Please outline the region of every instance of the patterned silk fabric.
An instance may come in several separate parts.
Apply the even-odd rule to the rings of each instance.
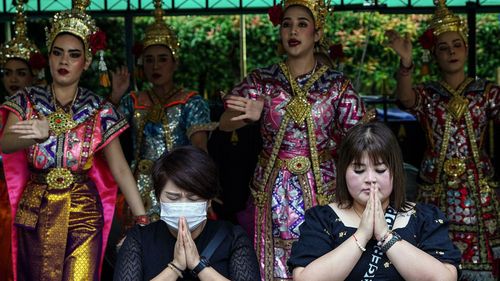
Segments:
[[[110,226],[116,192],[116,183],[111,180],[107,166],[103,166],[103,156],[100,150],[127,128],[126,120],[104,99],[83,88],[79,88],[74,102],[67,112],[71,114],[77,126],[68,131],[57,136],[52,134],[46,141],[32,146],[20,152],[19,163],[10,157],[9,164],[5,163],[5,172],[11,200],[16,216],[15,220],[17,239],[13,239],[13,249],[17,249],[16,254],[17,280],[98,280],[100,268]],[[29,87],[10,98],[1,108],[3,116],[8,112],[15,114],[20,120],[28,120],[50,115],[56,110],[54,96],[48,88]],[[46,174],[54,168],[66,168],[75,176],[76,182],[64,188],[49,186],[46,182]],[[29,171],[26,175],[19,171],[24,167],[29,167]],[[15,186],[21,182],[28,182],[25,186]],[[11,165],[18,165],[16,170]]]
[[[155,119],[151,117],[153,106],[150,92],[142,92],[138,94],[133,92],[122,99],[119,109],[124,113],[132,128],[133,141],[135,158],[132,164],[132,169],[136,178],[139,190],[145,204],[147,213],[154,218],[159,218],[160,208],[153,189],[151,175],[151,169],[153,162],[159,158],[162,154],[176,147],[191,144],[190,138],[194,133],[204,131],[210,131],[216,128],[216,124],[210,122],[210,113],[208,105],[205,100],[194,92],[187,92],[182,95],[183,98],[169,103],[162,106],[163,116]]]
[[[293,172],[284,165],[290,159],[300,156],[311,159],[310,137],[316,140],[316,150],[319,156],[320,177],[328,195],[333,195],[336,177],[334,159],[341,137],[364,116],[365,109],[360,97],[355,93],[350,83],[341,73],[329,69],[312,85],[306,97],[313,110],[307,113],[312,118],[314,126],[314,136],[308,136],[308,127],[305,123],[297,124],[292,120],[288,122],[276,160],[268,181],[264,184],[265,172],[281,124],[286,113],[287,107],[293,96],[290,84],[278,64],[267,68],[255,70],[243,82],[233,89],[232,94],[254,99],[264,99],[264,107],[261,119],[261,132],[263,140],[263,150],[254,174],[253,189],[260,189],[264,185],[266,203],[255,208],[255,243],[263,280],[276,280],[291,279],[291,273],[287,270],[286,262],[290,254],[291,245],[299,236],[299,227],[303,221],[305,210],[318,204],[318,192],[313,171],[310,167],[305,173],[299,174]],[[302,88],[314,75],[314,71],[298,77],[297,81]],[[319,69],[322,65],[317,65],[315,69]]]
[[[412,111],[418,118],[426,134],[428,145],[421,164],[420,177],[422,181],[419,192],[419,200],[439,205],[450,221],[450,234],[454,242],[462,252],[463,280],[496,280],[500,269],[500,210],[498,198],[495,194],[497,183],[493,181],[494,172],[490,159],[485,150],[485,135],[490,120],[500,123],[500,88],[483,80],[470,80],[468,84],[462,91],[455,94],[466,99],[465,113],[458,119],[451,114],[451,104],[453,93],[442,83],[432,83],[417,87],[417,105]]]

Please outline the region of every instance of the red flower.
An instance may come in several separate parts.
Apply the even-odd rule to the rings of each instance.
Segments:
[[[418,38],[419,42],[424,49],[428,49],[429,50],[434,47],[436,40],[436,39],[433,33],[433,29],[428,29]]]
[[[38,53],[32,53],[29,59],[29,61],[28,63],[31,68],[35,70],[40,70],[44,68],[47,64],[47,60],[46,59],[41,53],[37,52]]]
[[[132,50],[133,55],[137,58],[141,56],[143,50],[143,46],[142,43],[138,42],[136,42],[133,47]]]
[[[100,30],[91,35],[89,41],[91,50],[93,55],[98,51],[106,49],[107,44],[106,41],[106,34],[102,31]]]
[[[329,48],[329,54],[332,59],[335,60],[339,59],[340,60],[344,58],[345,56],[344,51],[343,53],[343,48],[342,44],[332,44]]]
[[[283,11],[281,3],[277,5],[275,5],[271,8],[268,11],[269,18],[270,20],[273,24],[273,26],[277,26],[277,25],[281,24],[282,19],[283,15]]]

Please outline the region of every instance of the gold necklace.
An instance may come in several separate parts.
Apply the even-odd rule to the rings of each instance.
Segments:
[[[76,92],[70,105],[70,113],[65,112],[62,108],[57,106],[57,100],[53,85],[51,85],[51,89],[54,101],[54,107],[55,111],[49,115],[47,117],[49,124],[49,129],[57,136],[68,131],[77,126],[77,123],[73,119],[73,117],[71,113],[73,105],[76,99],[78,92],[78,86]]]
[[[452,96],[448,103],[446,107],[456,121],[459,121],[463,115],[468,109],[469,102],[464,96],[463,98],[463,93],[469,84],[475,80],[469,77],[461,83],[457,90],[454,90],[449,84],[444,81],[440,81],[440,83]]]
[[[303,124],[307,116],[307,114],[311,112],[312,107],[307,99],[307,92],[312,85],[317,79],[318,77],[315,76],[317,63],[316,61],[312,72],[310,77],[304,88],[301,88],[293,77],[292,77],[290,69],[287,63],[281,64],[282,70],[289,81],[292,91],[292,98],[287,105],[286,110],[287,112],[297,124]]]
[[[152,90],[150,90],[149,95],[149,96],[153,103],[153,105],[150,109],[148,113],[148,120],[149,120],[154,123],[158,123],[161,121],[163,113],[164,108],[163,108],[167,101],[175,95],[178,91],[178,89],[174,88],[172,90],[168,92],[165,98],[161,98]]]

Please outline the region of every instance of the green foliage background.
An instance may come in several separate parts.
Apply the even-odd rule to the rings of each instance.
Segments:
[[[360,93],[366,95],[390,94],[395,85],[393,75],[399,63],[397,55],[385,46],[386,42],[384,35],[386,29],[393,28],[410,37],[414,43],[414,59],[416,67],[415,82],[436,79],[433,75],[422,77],[419,73],[421,62],[422,49],[417,42],[417,38],[424,30],[430,15],[386,15],[373,12],[336,12],[328,19],[325,30],[327,40],[332,43],[342,43],[346,56],[344,72],[357,86]],[[181,45],[181,62],[176,75],[176,81],[185,87],[205,93],[210,99],[216,97],[219,91],[227,91],[240,81],[240,46],[239,41],[241,16],[179,16],[166,18],[167,23],[177,32]],[[266,15],[246,15],[247,57],[247,71],[283,60],[276,53],[278,38],[278,27],[273,27]],[[500,37],[500,14],[479,14],[477,18],[477,76],[497,81],[497,69],[500,65],[500,49],[497,42]],[[126,57],[125,50],[124,18],[109,18],[99,17],[96,22],[108,35],[108,48],[105,55],[109,70],[126,63]],[[82,80],[82,84],[104,95],[111,90],[98,87],[97,57],[91,69],[87,71]],[[34,41],[46,52],[43,28],[47,24],[47,20],[38,20],[29,24],[29,31]],[[152,17],[134,17],[134,41],[140,41],[143,37],[145,27],[153,21]],[[360,62],[366,45],[364,63]],[[137,84],[141,87],[145,85],[139,80]],[[435,68],[431,73],[437,73]]]

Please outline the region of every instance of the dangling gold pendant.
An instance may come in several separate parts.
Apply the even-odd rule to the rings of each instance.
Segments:
[[[308,102],[306,98],[302,96],[294,96],[290,102],[288,104],[286,108],[286,111],[295,122],[297,124],[303,124],[305,119],[306,118],[308,113],[311,112],[311,106]]]
[[[162,105],[157,103],[151,108],[148,114],[148,120],[154,123],[159,123],[161,120],[162,113],[163,109]]]
[[[68,131],[77,126],[77,123],[73,120],[72,115],[65,112],[61,109],[60,108],[55,111],[57,112],[52,113],[47,117],[49,124],[49,126],[50,130],[54,132],[56,136],[57,136]]]
[[[463,114],[468,110],[468,105],[469,103],[467,99],[461,96],[454,96],[448,103],[447,108],[448,110],[452,115],[455,120],[458,121],[462,118]]]

